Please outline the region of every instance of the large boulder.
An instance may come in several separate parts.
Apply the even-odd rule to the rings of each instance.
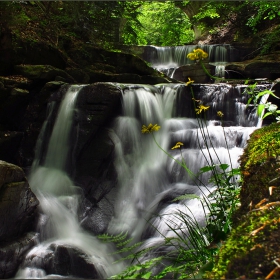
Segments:
[[[26,234],[20,238],[15,240],[15,241],[5,243],[5,244],[2,243],[0,247],[0,260],[1,258],[0,267],[0,277],[1,279],[5,279],[13,277],[16,273],[27,252],[38,242],[38,234],[36,233],[31,232]]]
[[[13,240],[21,236],[25,233],[33,229],[36,221],[37,207],[39,203],[36,197],[31,190],[22,169],[15,165],[0,160],[0,232],[0,241],[3,242]]]
[[[260,55],[253,59],[240,62],[235,62],[227,64],[225,68],[228,77],[225,78],[253,78],[251,79],[260,78],[266,78],[274,80],[280,77],[280,51],[277,51],[267,55]]]
[[[10,75],[13,70],[13,66],[21,63],[28,64],[48,64],[62,69],[65,67],[67,58],[58,49],[45,42],[39,42],[36,40],[26,40],[22,39],[14,33],[12,34],[10,30],[7,29],[0,33],[0,75]]]
[[[201,66],[200,64],[193,64],[191,65],[187,65],[181,66],[175,70],[173,77],[175,79],[179,81],[186,82],[187,82],[189,77],[197,83],[209,83],[211,79],[210,78],[205,72]],[[208,64],[205,65],[205,66],[208,72],[212,74],[214,74],[215,70],[215,66]]]
[[[114,117],[121,113],[121,96],[122,92],[120,87],[110,83],[96,83],[84,87],[79,93],[76,104],[77,110],[76,121],[79,129],[77,143],[75,153],[75,158],[77,158],[76,167],[76,177],[85,176],[92,176],[97,178],[108,172],[108,168],[112,163],[114,145],[110,136],[110,129],[107,128]]]
[[[26,64],[22,65],[16,65],[14,68],[14,73],[18,75],[21,75],[33,81],[34,82],[40,82],[44,83],[55,80],[62,80],[69,83],[73,83],[75,82],[74,78],[70,76],[67,72],[58,68],[54,67],[50,65],[29,65]]]

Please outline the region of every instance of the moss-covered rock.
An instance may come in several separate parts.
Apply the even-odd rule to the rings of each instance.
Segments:
[[[232,231],[230,236],[220,250],[215,267],[208,276],[210,278],[218,278],[235,279],[243,277],[243,279],[263,279],[269,275],[271,271],[277,267],[273,261],[278,259],[280,256],[280,245],[279,241],[280,229],[280,208],[279,205],[273,209],[269,207],[262,209],[255,209],[242,218],[242,222],[237,228]],[[279,278],[280,274],[276,272],[272,276],[271,278]]]
[[[272,261],[280,259],[280,247],[279,243],[280,231],[280,176],[279,172],[280,164],[279,158],[280,150],[280,124],[275,123],[257,130],[252,134],[245,149],[243,154],[240,159],[240,165],[243,181],[240,196],[241,207],[236,211],[234,220],[235,226],[228,238],[222,246],[217,257],[213,270],[208,275],[209,278],[242,278],[247,279],[268,278],[280,278],[279,270],[275,269],[278,266]]]
[[[67,82],[71,83],[75,82],[74,78],[69,75],[69,74],[62,70],[54,67],[50,65],[16,65],[14,69],[15,73],[23,76],[34,81],[39,81],[45,83],[54,80],[58,76],[65,78]]]
[[[31,190],[22,169],[15,165],[0,160],[0,233],[0,242],[9,241],[22,236],[22,234],[33,229],[34,231],[34,225],[37,207],[39,203],[37,199]]]

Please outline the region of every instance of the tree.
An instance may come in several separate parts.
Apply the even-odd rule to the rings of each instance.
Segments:
[[[160,1],[144,1],[141,6],[137,9],[138,15],[137,20],[138,20],[137,24],[132,22],[131,25],[137,35],[132,42],[131,37],[128,38],[124,33],[124,43],[132,43],[136,44],[141,45],[153,45],[164,46],[179,45],[193,41],[193,33],[191,29],[191,25],[188,18],[179,8],[175,7],[174,2],[170,1],[158,2]]]

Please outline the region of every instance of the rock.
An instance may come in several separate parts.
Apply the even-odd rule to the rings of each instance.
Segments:
[[[3,82],[4,87],[8,88],[12,87],[12,88],[16,87],[24,89],[28,89],[32,85],[32,81],[29,79],[23,76],[19,75],[14,75],[12,76],[0,76],[0,80],[2,84]]]
[[[110,137],[110,130],[103,127],[106,126],[112,121],[114,117],[120,114],[121,106],[121,90],[118,85],[114,85],[109,83],[97,83],[91,85],[85,86],[80,92],[76,102],[77,113],[76,118],[76,123],[79,124],[78,130],[79,128],[77,143],[75,153],[75,158],[77,158],[76,167],[76,177],[92,175],[90,176],[98,177],[107,172],[112,161],[114,145]]]
[[[35,233],[27,233],[27,234],[20,238],[15,241],[7,243],[1,243],[0,250],[0,278],[3,279],[14,277],[17,271],[19,266],[23,260],[25,256],[26,253],[36,244],[37,240],[37,234]]]
[[[48,103],[50,97],[60,91],[60,88],[66,83],[59,81],[53,81],[45,84],[45,86],[33,97],[28,106],[23,117],[23,121],[24,133],[22,141],[18,152],[18,156],[20,164],[25,167],[31,165],[34,158],[34,152],[37,140],[39,134],[46,117],[49,108]],[[63,88],[62,91],[66,91]],[[62,95],[63,94],[57,94]]]
[[[112,201],[115,194],[114,189],[116,183],[112,181],[98,180],[90,176],[85,176],[78,179],[78,184],[82,190],[82,196],[81,202],[79,206],[79,219],[81,222],[81,226],[95,235],[97,235],[105,233],[108,227],[110,221],[114,213],[114,207]]]
[[[22,169],[15,165],[0,160],[0,242],[9,241],[22,236],[26,232],[32,230],[36,221],[37,207],[39,203],[36,197],[31,190]]]
[[[67,67],[66,72],[74,78],[78,83],[82,83],[86,84],[89,83],[90,78],[88,74],[88,72],[87,74],[84,70],[77,68],[68,68]]]
[[[60,69],[54,67],[50,65],[15,65],[14,70],[15,74],[22,75],[27,78],[33,80],[33,81],[38,83],[39,82],[44,83],[55,80],[57,76],[63,77],[68,83],[75,83],[75,81],[73,77],[72,77],[66,72]]]
[[[176,69],[174,73],[173,78],[179,81],[186,82],[188,81],[188,77],[189,77],[197,83],[206,83],[210,82],[210,78],[205,72],[201,66],[200,64],[195,64],[191,65],[185,65],[180,67]],[[208,73],[214,74],[215,70],[215,66],[209,64],[205,64],[206,69],[210,72]]]
[[[142,75],[131,73],[107,73],[100,71],[90,69],[86,69],[87,73],[89,76],[89,81],[90,83],[101,82],[111,82],[122,83],[143,84],[150,84],[167,83],[171,81],[166,77],[157,76],[153,75]]]
[[[0,131],[0,159],[11,163],[16,163],[17,159],[17,153],[20,146],[21,141],[23,138],[24,134],[23,132],[11,131]]]
[[[46,247],[35,248],[34,251],[30,251],[27,256],[23,267],[43,270],[47,275],[51,274],[55,274],[65,276],[78,278],[97,279],[101,277],[96,270],[95,265],[87,254],[86,254],[79,249],[69,244],[64,244],[52,243]]]
[[[267,78],[273,80],[280,77],[280,51],[279,51],[266,55],[260,55],[253,59],[240,62],[236,62],[227,64],[225,69],[229,76],[229,78],[245,78],[243,79],[250,78]]]
[[[60,50],[49,44],[45,42],[39,42],[36,40],[26,40],[21,38],[14,33],[12,34],[9,29],[5,29],[5,31],[1,32],[0,39],[1,50],[0,55],[0,75],[9,75],[13,70],[13,66],[19,64],[23,63],[28,64],[46,64],[51,65],[58,68],[64,69],[66,64],[66,59]]]
[[[18,88],[13,88],[11,91],[11,95],[24,96],[29,94],[29,91],[27,90],[22,89]]]

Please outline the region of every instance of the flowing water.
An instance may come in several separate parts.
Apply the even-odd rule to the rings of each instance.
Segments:
[[[143,246],[164,245],[164,237],[171,237],[175,234],[169,227],[180,227],[181,223],[176,217],[176,213],[190,211],[194,214],[199,224],[204,225],[204,213],[199,200],[185,200],[174,202],[173,199],[186,193],[199,195],[206,194],[215,187],[208,184],[209,174],[200,177],[201,185],[196,184],[193,176],[173,160],[184,160],[189,168],[194,174],[198,173],[201,167],[208,165],[211,157],[215,163],[229,163],[234,168],[238,166],[238,158],[242,152],[250,133],[256,128],[258,121],[254,111],[246,107],[246,97],[243,93],[244,87],[239,86],[233,87],[226,85],[204,85],[194,86],[196,99],[200,99],[204,105],[211,106],[202,129],[191,107],[192,101],[189,89],[181,84],[162,84],[157,86],[143,85],[122,85],[122,94],[123,114],[113,121],[111,136],[115,145],[115,166],[117,173],[117,196],[114,203],[115,214],[108,227],[108,233],[115,234],[126,232],[137,241],[144,240]],[[102,244],[99,240],[82,229],[77,216],[77,210],[79,202],[79,194],[67,172],[72,149],[70,138],[72,129],[76,98],[82,86],[70,86],[62,102],[44,155],[43,151],[48,133],[49,124],[54,113],[55,104],[50,103],[47,117],[38,139],[35,158],[29,180],[32,189],[40,201],[41,213],[38,228],[40,235],[37,246],[29,252],[17,276],[19,278],[48,278],[63,277],[64,273],[49,273],[42,264],[53,253],[53,249],[63,246],[76,248],[86,254],[88,262],[94,264],[99,278],[104,278],[118,273],[124,269],[125,263],[113,264],[118,257],[112,257],[112,247]],[[160,125],[161,129],[153,134],[141,134],[141,127],[151,123]],[[224,112],[227,126],[223,127],[221,121],[216,114],[218,110]],[[177,142],[185,143],[181,150],[171,150]],[[206,130],[207,142],[201,139]]]
[[[61,103],[48,145],[44,161],[40,165],[40,158],[43,153],[42,139],[47,136],[47,127],[52,116],[54,104],[51,102],[49,113],[40,133],[37,145],[35,158],[29,180],[30,186],[40,202],[40,206],[42,213],[39,221],[38,230],[40,234],[40,239],[37,246],[28,253],[22,269],[17,273],[17,278],[60,278],[60,275],[48,275],[43,268],[46,266],[47,260],[56,248],[63,246],[68,250],[73,247],[78,249],[87,254],[89,261],[93,263],[99,276],[104,278],[121,270],[121,267],[113,264],[113,260],[109,255],[109,248],[102,244],[93,236],[83,230],[80,226],[77,215],[79,196],[76,187],[69,176],[66,171],[67,162],[72,150],[70,138],[73,121],[73,117],[75,106],[75,101],[82,86],[78,86],[74,85],[69,88],[65,95],[64,99]]]
[[[215,75],[219,77],[225,77],[225,66],[227,62],[238,61],[235,53],[235,49],[231,46],[226,44],[221,45],[191,45],[168,47],[158,47],[154,46],[155,50],[154,55],[151,57],[149,62],[153,65],[154,68],[164,73],[168,76],[172,78],[177,68],[183,65],[194,64],[195,62],[187,58],[187,54],[191,52],[198,47],[202,49],[207,52],[209,57],[208,59],[210,64],[214,65],[216,67],[215,71]]]

